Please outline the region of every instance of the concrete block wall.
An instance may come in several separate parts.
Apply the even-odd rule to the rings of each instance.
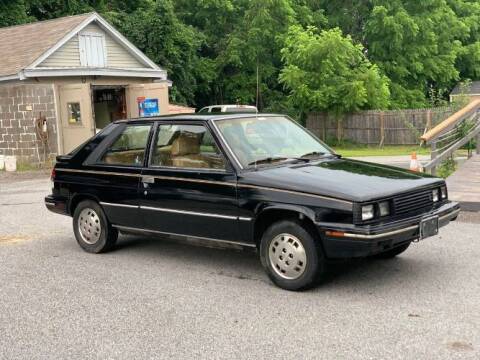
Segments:
[[[55,97],[53,84],[33,84],[12,83],[0,85],[0,153],[7,155],[16,155],[19,162],[23,162],[33,164],[39,164],[49,159],[57,153],[57,137],[56,118]],[[38,138],[35,126],[35,120],[42,116],[46,117],[48,132],[48,140],[46,143]]]

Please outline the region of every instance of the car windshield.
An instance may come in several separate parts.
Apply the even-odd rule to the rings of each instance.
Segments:
[[[276,116],[262,117],[254,117],[218,120],[215,123],[233,152],[243,167],[256,166],[262,164],[266,164],[294,159],[303,159],[307,160],[312,158],[332,154],[331,150],[317,139],[308,133],[304,128],[287,118],[280,116]]]

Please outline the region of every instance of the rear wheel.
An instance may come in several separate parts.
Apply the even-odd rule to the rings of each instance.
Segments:
[[[298,221],[284,220],[276,223],[269,227],[263,235],[260,247],[260,252],[262,263],[270,279],[278,286],[287,290],[302,290],[313,286],[325,270],[325,262],[323,254],[314,233],[305,229]]]
[[[73,226],[76,239],[79,245],[86,251],[92,253],[99,253],[106,252],[112,249],[114,246],[118,237],[118,231],[112,227],[99,204],[91,200],[86,200],[79,203],[74,211],[73,222]]]
[[[401,245],[385,252],[374,255],[373,258],[378,259],[389,259],[394,257],[402,253],[407,250],[410,245],[410,243],[406,243],[408,244]]]

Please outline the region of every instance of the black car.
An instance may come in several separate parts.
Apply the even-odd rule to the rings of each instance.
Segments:
[[[52,194],[45,198],[46,207],[54,212],[72,216],[75,236],[81,247],[88,252],[99,253],[113,249],[119,232],[201,239],[205,241],[253,248],[259,251],[262,263],[271,280],[282,288],[296,290],[310,287],[324,273],[327,260],[371,256],[385,258],[393,257],[405,251],[412,242],[437,234],[439,228],[459,216],[459,205],[448,200],[446,184],[442,179],[397,168],[341,158],[309,132],[286,116],[271,114],[217,115],[179,115],[115,122],[69,154],[58,157],[52,175],[53,185]]]

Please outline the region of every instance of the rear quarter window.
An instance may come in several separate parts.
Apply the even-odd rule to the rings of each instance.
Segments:
[[[122,132],[105,151],[101,157],[99,162],[105,164],[125,165],[132,166],[140,166],[143,164],[145,157],[145,151],[149,136],[152,124],[142,124],[140,125],[127,125]]]

